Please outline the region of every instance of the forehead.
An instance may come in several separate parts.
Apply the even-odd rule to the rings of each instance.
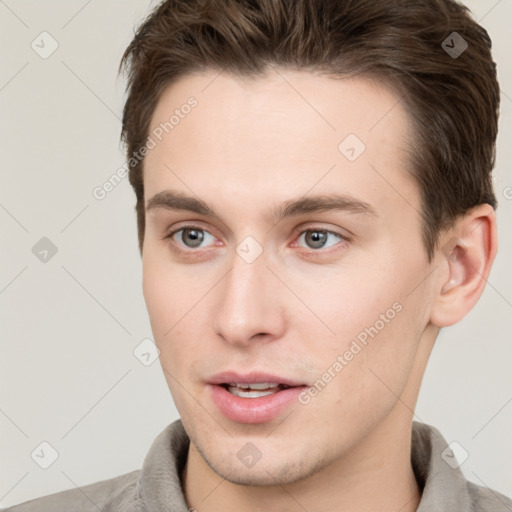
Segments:
[[[155,139],[155,146],[146,157],[144,167],[145,199],[168,187],[199,194],[205,193],[209,198],[216,193],[235,194],[242,200],[259,197],[274,197],[287,191],[282,197],[306,193],[313,188],[322,193],[332,191],[333,186],[360,196],[380,192],[382,199],[396,200],[397,186],[403,193],[417,195],[407,170],[408,164],[407,143],[411,130],[408,115],[397,95],[380,83],[364,78],[333,79],[308,72],[276,69],[259,78],[242,78],[212,70],[183,77],[164,91],[153,114],[149,135]]]

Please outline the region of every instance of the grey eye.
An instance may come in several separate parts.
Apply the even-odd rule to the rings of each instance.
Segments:
[[[209,236],[213,239],[216,238],[204,230],[196,228],[184,228],[179,230],[174,233],[173,237],[177,243],[182,244],[190,248],[195,248],[200,247],[202,242]]]
[[[339,239],[341,241],[342,237],[336,233],[325,230],[306,230],[300,235],[299,240],[303,237],[308,247],[314,249],[319,249],[333,245],[333,243],[325,245],[328,239],[329,235],[331,235]]]

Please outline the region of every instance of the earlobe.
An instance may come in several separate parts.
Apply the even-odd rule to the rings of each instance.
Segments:
[[[431,313],[431,323],[439,327],[445,327],[457,323],[473,308],[484,290],[497,250],[496,218],[494,210],[490,205],[484,204],[476,207],[460,218],[443,238],[449,242],[444,242],[438,253],[438,265],[445,268],[440,271]]]

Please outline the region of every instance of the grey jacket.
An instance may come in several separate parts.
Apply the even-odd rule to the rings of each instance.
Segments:
[[[2,510],[8,512],[188,512],[180,481],[180,475],[186,461],[189,441],[180,419],[169,425],[157,436],[144,460],[142,468],[111,479],[101,481],[78,488],[63,491],[39,498]],[[413,468],[423,494],[417,512],[512,512],[512,500],[497,492],[466,480],[457,464],[452,452],[438,430],[426,424],[413,421],[411,459]]]

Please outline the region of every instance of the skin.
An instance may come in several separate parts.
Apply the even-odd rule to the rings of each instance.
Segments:
[[[143,255],[143,290],[164,374],[191,443],[182,481],[188,505],[202,512],[225,511],[416,511],[421,495],[410,462],[411,424],[423,374],[439,328],[459,321],[473,307],[483,290],[497,248],[494,209],[484,204],[473,209],[440,237],[440,247],[429,263],[421,238],[420,193],[408,170],[407,142],[412,134],[408,115],[397,96],[381,84],[364,78],[334,79],[307,72],[272,69],[265,78],[243,79],[215,71],[185,76],[164,91],[151,120],[151,131],[194,95],[199,104],[146,156],[144,172],[145,204],[158,192],[171,190],[204,200],[215,210],[217,217],[156,207],[147,211]],[[226,419],[212,402],[205,382],[214,374],[225,370],[271,372],[312,386],[350,346],[355,337],[398,302],[402,309],[306,406],[298,402],[270,422],[246,425]],[[287,200],[337,192],[370,204],[376,215],[343,211],[314,212],[273,221],[268,212]],[[352,163],[337,148],[348,134],[357,134],[367,149]],[[264,250],[254,262],[248,264],[235,250],[250,235]],[[236,454],[248,442],[256,446],[262,457],[251,469],[242,464]],[[198,248],[183,227],[189,222],[205,236]],[[329,234],[323,246],[311,238],[311,232],[335,231],[349,240]]]

